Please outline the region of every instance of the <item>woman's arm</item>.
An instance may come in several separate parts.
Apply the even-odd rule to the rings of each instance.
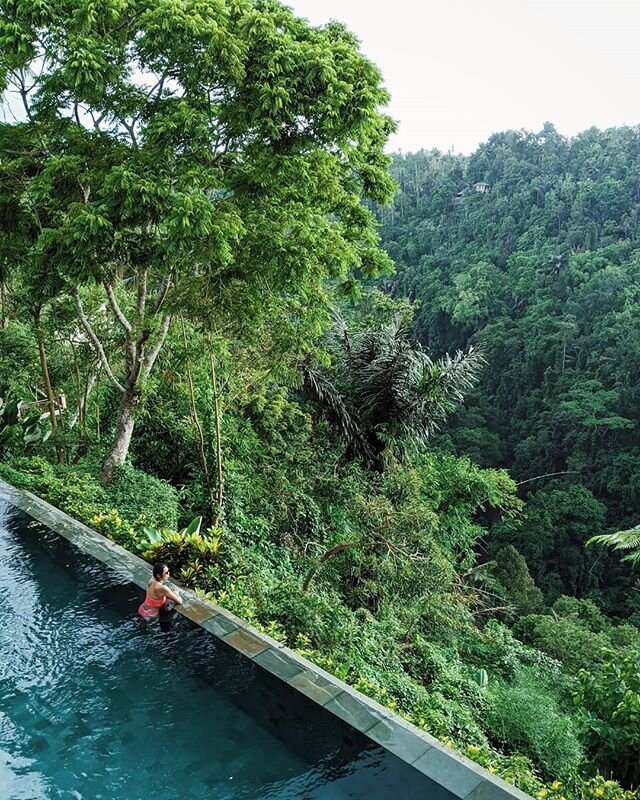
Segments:
[[[177,604],[182,604],[182,599],[178,592],[171,589],[166,586],[163,586],[164,593],[167,598],[173,601]]]

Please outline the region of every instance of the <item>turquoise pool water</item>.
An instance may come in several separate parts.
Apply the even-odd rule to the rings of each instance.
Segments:
[[[143,592],[57,535],[0,501],[0,800],[147,800],[155,794],[187,800],[285,800],[340,800],[344,798],[380,800],[401,794],[427,800],[449,800],[450,795],[391,755],[186,619],[179,618],[170,633],[141,625],[135,613]]]

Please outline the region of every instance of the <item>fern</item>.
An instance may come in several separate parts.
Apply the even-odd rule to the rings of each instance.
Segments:
[[[586,542],[587,546],[594,544],[602,544],[614,550],[631,551],[621,559],[627,561],[635,565],[640,563],[640,524],[633,528],[608,534],[601,534],[593,537]]]

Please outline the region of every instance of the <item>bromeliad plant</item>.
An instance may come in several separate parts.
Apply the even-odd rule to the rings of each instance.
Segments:
[[[204,536],[201,532],[202,517],[197,517],[185,528],[176,532],[164,531],[153,528],[144,528],[142,532],[144,537],[138,544],[142,557],[151,562],[163,562],[170,563],[181,581],[188,585],[210,592],[216,590],[219,586],[217,565],[222,537],[222,530],[218,528],[210,528]]]

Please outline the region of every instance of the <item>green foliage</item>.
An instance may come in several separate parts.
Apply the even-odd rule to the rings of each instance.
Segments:
[[[324,405],[338,424],[349,449],[362,457],[367,465],[382,470],[382,455],[386,444],[400,453],[407,450],[425,446],[430,437],[451,412],[463,401],[465,395],[477,382],[483,359],[474,348],[434,361],[417,341],[410,339],[409,332],[410,317],[398,315],[392,322],[350,334],[340,319],[334,334],[335,365],[332,370],[337,374],[333,381],[324,373],[308,365],[305,371],[308,386],[315,398]]]
[[[637,800],[638,795],[636,791],[626,791],[615,781],[611,780],[599,775],[593,778],[580,781],[580,800]]]
[[[606,631],[609,633],[616,630],[611,628],[611,623],[605,617],[597,606],[591,600],[562,596],[553,604],[552,609],[553,613],[561,617],[574,620],[585,626],[590,630],[596,633]]]
[[[8,392],[17,399],[25,399],[30,397],[30,387],[34,381],[38,366],[38,356],[36,342],[30,327],[25,321],[9,318],[6,322],[6,329],[0,325],[0,374],[7,385]]]
[[[0,465],[0,476],[12,484],[46,498],[52,504],[89,525],[96,516],[105,516],[101,530],[106,536],[119,529],[131,531],[146,525],[174,527],[177,516],[177,495],[175,489],[166,483],[128,465],[119,470],[113,483],[105,487],[96,476],[96,463],[89,462],[83,467],[71,467],[64,465],[52,464],[41,457],[20,457]],[[132,534],[127,539],[128,545],[133,542]]]
[[[126,464],[114,470],[114,479],[105,489],[110,504],[137,529],[145,525],[171,529],[177,529],[178,502],[176,489],[169,484],[130,465]]]
[[[497,551],[494,558],[493,574],[504,589],[508,598],[514,602],[522,614],[535,612],[541,607],[543,600],[541,591],[536,587],[530,574],[525,560],[512,545],[506,545]]]
[[[587,541],[586,545],[597,544],[603,544],[615,550],[628,551],[622,560],[627,561],[634,565],[640,564],[640,524],[631,529],[608,534],[601,534],[593,537]]]
[[[604,527],[606,509],[586,487],[575,484],[560,488],[553,489],[545,487],[529,497],[523,518],[519,520],[504,520],[493,528],[489,545],[492,552],[511,543],[525,559],[535,582],[545,593],[547,600],[553,601],[562,594],[572,594],[585,593],[597,585],[600,569],[596,557],[583,546],[594,531]]]
[[[300,127],[295,97],[294,73],[308,92],[299,46],[325,65],[327,35],[370,87],[380,85],[339,26],[315,33],[273,4],[237,10],[265,29],[240,32],[234,19],[219,28],[230,49],[195,64],[193,40],[206,35],[189,9],[160,9],[165,29],[142,7],[142,21],[120,19],[122,41],[113,41],[115,22],[101,22],[116,56],[126,40],[134,48],[102,74],[103,92],[92,69],[79,81],[86,104],[110,107],[107,135],[95,136],[71,118],[52,85],[42,95],[39,128],[53,158],[43,160],[31,126],[0,126],[0,151],[25,151],[26,164],[3,158],[0,170],[0,269],[7,276],[9,328],[0,332],[0,380],[22,399],[40,382],[33,316],[47,345],[53,383],[69,396],[71,413],[93,385],[83,418],[59,434],[68,466],[17,457],[0,465],[0,475],[49,499],[130,549],[169,563],[174,575],[529,793],[540,798],[631,800],[619,785],[591,773],[591,753],[602,755],[600,769],[629,781],[622,764],[582,722],[588,712],[604,737],[628,736],[635,707],[612,681],[610,706],[595,700],[610,668],[640,648],[636,580],[616,558],[583,546],[589,538],[635,524],[640,493],[640,442],[637,438],[638,307],[636,250],[617,181],[636,187],[626,200],[635,206],[639,173],[628,165],[634,136],[595,133],[569,146],[550,129],[541,142],[519,134],[495,138],[470,159],[426,153],[397,160],[400,181],[413,197],[380,214],[400,270],[387,288],[409,293],[416,303],[365,291],[361,300],[341,309],[349,332],[322,339],[330,308],[340,292],[356,295],[349,273],[378,269],[371,217],[358,206],[361,194],[386,193],[382,160],[367,168],[386,135],[370,96],[368,122],[349,106],[360,140],[350,139],[349,121],[320,120],[317,127]],[[132,460],[105,487],[95,475],[118,417],[118,405],[77,321],[78,312],[56,276],[80,281],[80,299],[117,377],[131,367],[131,341],[162,345],[157,364],[137,387]],[[215,530],[199,530],[209,504],[185,371],[188,362],[207,456],[215,463],[215,431],[208,352],[217,354],[225,510]],[[137,149],[121,124],[149,100],[137,94],[126,109],[117,88],[130,81],[125,64],[138,47],[151,71],[173,66],[186,100],[168,86],[136,129]],[[210,115],[195,103],[215,58],[234,88],[225,99],[240,151],[212,152]],[[373,472],[356,459],[344,422],[356,409],[359,434],[384,455]],[[464,362],[438,358],[479,343],[489,364],[475,390]],[[29,204],[17,204],[10,171],[23,176],[50,233],[42,239]],[[270,75],[262,112],[256,111],[258,82],[279,60],[272,43],[295,62]],[[303,384],[305,364],[322,376],[322,407]],[[578,669],[587,669],[597,688],[574,706]],[[162,312],[184,316],[186,342],[170,327],[163,340]],[[450,202],[465,183],[485,178],[492,186],[486,195],[463,191],[461,202]],[[168,268],[173,279],[158,316],[152,312]],[[311,114],[343,102],[314,94]],[[455,406],[445,432],[434,434],[435,423]],[[630,618],[619,626],[606,616],[612,609]],[[575,723],[589,755],[581,763]],[[554,483],[538,475],[570,471]],[[253,78],[241,71],[248,62],[257,66]],[[147,310],[138,308],[146,280]],[[414,212],[430,214],[414,228]],[[115,308],[132,324],[128,333]]]
[[[496,620],[489,620],[484,627],[475,631],[465,643],[465,656],[476,665],[481,665],[499,677],[511,681],[525,668],[531,673],[539,675],[541,680],[553,680],[559,692],[566,681],[566,676],[563,676],[561,663],[538,649],[527,645],[517,638],[509,627]]]
[[[13,485],[27,490],[46,499],[53,505],[89,525],[92,516],[108,505],[107,495],[99,482],[88,472],[63,465],[53,465],[41,457],[19,457],[7,463],[0,463],[0,476]]]
[[[48,440],[51,434],[50,423],[41,421],[41,411],[36,409],[24,416],[20,417],[20,402],[12,398],[9,391],[5,388],[0,390],[0,454],[21,445],[23,450],[29,446],[41,445]]]
[[[539,766],[547,779],[558,777],[564,781],[573,780],[583,756],[574,725],[568,714],[561,711],[557,700],[547,684],[541,681],[539,675],[527,669],[519,670],[513,685],[500,683],[490,688],[486,718],[490,738],[512,751],[525,753]]]
[[[529,615],[518,620],[513,627],[515,635],[531,646],[539,649],[563,663],[567,669],[574,671],[583,668],[591,668],[603,663],[605,650],[611,643],[604,633],[594,633],[580,623],[567,618],[556,618],[544,615]]]
[[[139,538],[136,531],[132,525],[120,516],[119,512],[112,508],[109,512],[99,513],[91,517],[89,524],[98,532],[114,541],[121,546],[135,552],[139,549]]]
[[[0,452],[4,451],[13,439],[17,438],[20,432],[19,419],[19,411],[17,401],[12,401],[6,390],[0,392]]]
[[[638,652],[623,658],[612,658],[613,653],[607,653],[609,657],[598,672],[580,671],[574,701],[578,709],[578,718],[592,770],[600,770],[605,774],[613,773],[626,787],[637,786],[640,781],[640,675]]]
[[[142,557],[152,563],[162,562],[170,564],[179,579],[206,592],[218,590],[220,583],[218,562],[220,553],[221,531],[211,530],[204,535],[186,530],[178,532],[164,532],[159,540],[152,543],[141,541]]]
[[[197,5],[122,0],[79,10],[63,4],[6,6],[0,26],[0,88],[3,98],[22,102],[25,121],[0,125],[0,268],[20,275],[12,283],[14,297],[24,296],[41,335],[41,311],[59,298],[73,298],[79,324],[120,401],[113,443],[102,468],[105,481],[126,458],[131,430],[151,375],[178,312],[207,327],[224,326],[258,339],[275,330],[271,341],[281,350],[303,356],[322,331],[332,293],[327,278],[337,285],[353,282],[355,273],[371,278],[391,269],[390,260],[379,247],[374,214],[361,201],[387,202],[395,190],[384,145],[395,124],[379,110],[388,100],[379,71],[359,52],[357,40],[339,23],[314,28],[278,3],[237,3],[224,0],[201,0]]]
[[[586,596],[594,591],[612,613],[625,615],[631,578],[624,575],[614,560],[582,551],[584,540],[631,528],[637,522],[639,502],[640,402],[637,387],[640,376],[640,298],[637,279],[640,256],[637,221],[640,217],[638,149],[640,132],[637,127],[587,131],[569,140],[548,124],[540,132],[510,131],[494,134],[469,157],[429,151],[395,156],[392,170],[401,188],[392,208],[379,210],[383,243],[396,263],[396,275],[382,284],[394,297],[409,298],[416,303],[417,333],[436,355],[478,343],[489,363],[477,388],[437,441],[457,453],[471,455],[478,464],[504,466],[535,495],[523,527],[489,542],[492,557],[502,545],[513,544],[524,557],[535,582],[550,603],[562,594]],[[485,193],[474,191],[477,181],[489,185]],[[568,482],[581,485],[588,493],[581,496]]]

